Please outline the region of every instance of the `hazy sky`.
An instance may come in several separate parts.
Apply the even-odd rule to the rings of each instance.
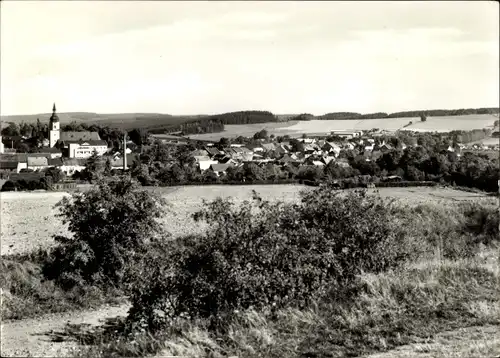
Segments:
[[[2,115],[49,112],[55,100],[60,112],[81,111],[106,113],[119,112],[150,112],[180,114],[204,114],[247,109],[269,110],[275,113],[323,113],[338,111],[370,112],[441,108],[487,107],[499,106],[499,5],[497,1],[445,2],[214,2],[153,2],[1,1],[1,77],[0,107]]]

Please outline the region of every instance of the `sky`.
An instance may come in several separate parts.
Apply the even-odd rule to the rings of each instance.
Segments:
[[[50,112],[54,101],[60,112],[207,114],[241,110],[268,110],[276,114],[309,113],[318,115],[330,112],[349,111],[365,113],[409,110],[499,107],[499,5],[497,1],[367,2],[324,2],[304,1],[282,2],[246,1],[242,2],[94,1],[9,1],[0,2],[0,111],[2,115],[43,113]]]

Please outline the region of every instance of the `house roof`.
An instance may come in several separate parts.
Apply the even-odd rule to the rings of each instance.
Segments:
[[[18,163],[20,162],[16,161],[0,161],[0,169],[17,169]]]
[[[99,136],[98,132],[91,132],[87,131],[77,132],[65,131],[61,131],[60,136],[60,140],[63,141],[84,141],[101,140],[100,136]]]
[[[36,153],[45,153],[49,154],[56,153],[61,153],[61,150],[57,148],[53,147],[47,147],[45,148],[38,148],[36,151]]]
[[[210,155],[214,155],[221,154],[221,153],[217,148],[211,147],[207,147],[206,150]]]
[[[49,158],[48,161],[48,165],[51,166],[62,166],[63,164],[62,158]]]
[[[262,144],[262,147],[267,150],[272,151],[270,150],[275,150],[276,148],[275,144],[273,143],[266,143]]]
[[[138,155],[135,153],[131,153],[126,155],[127,159],[127,165],[129,165],[133,163],[134,161],[139,160],[139,155]],[[123,167],[124,162],[123,161],[123,157],[119,157],[121,158],[112,159],[111,162],[111,166],[114,167]]]
[[[0,160],[3,161],[23,162],[27,162],[27,157],[29,156],[25,153],[14,153],[12,154],[0,154]]]
[[[232,165],[227,163],[225,164],[213,164],[209,167],[215,172],[222,172],[227,170],[227,169]]]
[[[66,166],[85,166],[86,164],[86,159],[70,158],[72,159],[66,159],[63,161],[63,165]]]
[[[81,146],[107,146],[107,142],[103,140],[66,140],[65,139],[64,144],[78,144]]]
[[[209,161],[211,160],[209,156],[193,156],[196,161],[196,162],[205,161]]]
[[[196,156],[208,156],[209,153],[206,150],[202,149],[197,149],[199,150],[194,150],[191,154],[191,155]]]
[[[231,163],[235,163],[237,162],[232,159],[232,158],[226,156],[224,157],[220,159],[219,158],[219,163],[224,164],[231,162]]]
[[[28,166],[48,166],[48,158],[39,156],[41,157],[29,157],[27,158],[27,162]]]

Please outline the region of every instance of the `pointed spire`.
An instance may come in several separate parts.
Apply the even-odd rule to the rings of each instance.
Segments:
[[[53,112],[50,118],[50,121],[53,122],[58,122],[59,120],[59,119],[56,113],[56,106],[54,101],[53,108]]]

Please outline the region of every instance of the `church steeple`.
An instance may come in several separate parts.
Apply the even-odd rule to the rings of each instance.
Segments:
[[[59,122],[59,120],[58,116],[56,112],[56,107],[55,102],[53,105],[52,114],[50,118],[50,119],[51,124],[53,122]]]
[[[56,106],[54,102],[53,107],[53,112],[50,118],[49,125],[49,143],[50,147],[54,147],[59,139],[60,139],[60,125],[58,116],[56,112]]]

